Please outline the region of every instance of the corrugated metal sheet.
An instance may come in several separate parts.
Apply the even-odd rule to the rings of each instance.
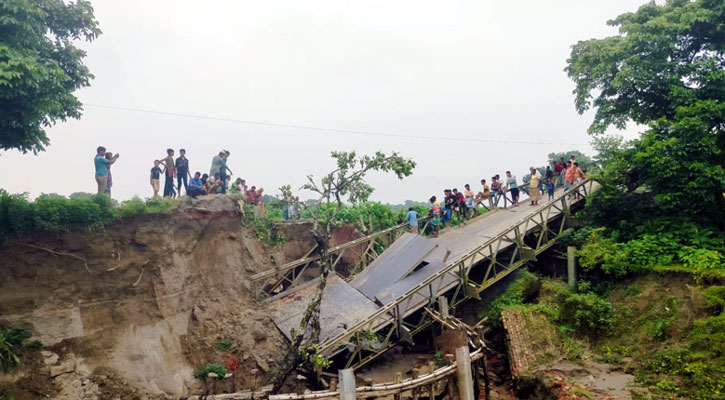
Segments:
[[[399,238],[364,270],[349,283],[373,301],[379,292],[404,278],[419,265],[424,258],[437,246],[433,241],[417,234],[406,233]]]

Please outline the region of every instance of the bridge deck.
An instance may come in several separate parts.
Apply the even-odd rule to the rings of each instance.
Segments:
[[[427,238],[421,237],[417,239],[431,242],[430,246],[417,246],[422,253],[423,266],[394,280],[390,276],[380,275],[387,281],[375,282],[374,302],[369,299],[371,291],[362,292],[355,289],[364,283],[367,287],[371,286],[369,274],[362,273],[349,284],[337,276],[331,277],[322,300],[320,318],[322,329],[320,340],[322,344],[348,327],[356,324],[374,314],[378,309],[394,301],[436,273],[441,271],[462,256],[470,252],[514,226],[522,220],[535,214],[550,203],[541,200],[539,206],[531,206],[524,200],[519,206],[506,209],[498,209],[471,220],[461,226],[447,229],[437,238]],[[282,332],[289,338],[291,327],[297,328],[307,305],[314,294],[317,284],[309,283],[269,303],[273,319]],[[420,294],[403,303],[402,313],[403,317],[411,314],[428,303],[431,292],[435,295],[443,294],[458,284],[459,277],[456,272],[451,271],[429,288],[420,290]],[[412,246],[392,246],[383,253],[381,260],[400,260],[397,254]],[[497,250],[500,251],[515,244],[513,235],[510,241],[499,242]],[[379,329],[391,322],[392,318],[380,319],[374,330]],[[552,209],[546,220],[551,220],[561,215],[561,211]],[[480,251],[482,258],[490,256],[494,249],[485,248]],[[395,265],[376,265],[377,268],[395,268]],[[563,194],[563,189],[558,189],[555,198]],[[531,231],[537,227],[532,224],[527,229]]]

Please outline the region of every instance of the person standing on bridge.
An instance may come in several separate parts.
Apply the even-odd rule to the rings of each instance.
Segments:
[[[436,196],[432,196],[429,200],[431,204],[431,210],[429,211],[429,215],[431,222],[432,227],[433,225],[433,237],[437,237],[439,232],[439,228],[441,216],[441,204],[437,201]]]
[[[529,190],[530,204],[532,206],[538,205],[538,200],[540,199],[541,195],[539,187],[541,180],[541,176],[536,169],[532,166],[530,169],[531,176],[530,174]]]
[[[574,166],[571,161],[567,161],[567,166],[565,174],[565,180],[564,187],[565,191],[568,191],[572,187],[574,183],[576,170]]]
[[[555,185],[559,187],[563,185],[563,174],[565,166],[565,164],[563,159],[562,157],[560,162],[556,161],[557,160],[553,161],[553,169],[554,175]]]
[[[519,190],[517,182],[516,177],[512,175],[510,171],[506,171],[507,181],[506,189],[510,192],[512,197],[513,207],[518,206],[519,196]],[[506,208],[506,205],[503,206]]]
[[[551,201],[554,199],[554,195],[555,187],[554,180],[550,178],[548,181],[547,188],[548,196],[548,200]]]
[[[418,213],[411,207],[410,207],[406,216],[405,219],[406,222],[409,222],[410,230],[411,228],[411,233],[415,234],[419,234],[418,215]]]

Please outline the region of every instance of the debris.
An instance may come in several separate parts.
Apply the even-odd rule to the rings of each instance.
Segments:
[[[50,367],[50,377],[53,378],[66,373],[75,372],[75,360],[66,360],[59,365]]]
[[[43,361],[45,365],[53,365],[57,363],[59,359],[59,355],[55,353],[50,351],[41,351],[41,355],[42,355],[44,359]]]

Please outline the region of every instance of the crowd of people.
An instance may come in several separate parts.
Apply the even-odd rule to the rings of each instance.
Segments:
[[[149,177],[154,199],[159,196],[161,176],[164,175],[164,186],[162,196],[172,198],[182,195],[182,185],[185,193],[192,198],[212,194],[240,194],[244,202],[252,206],[256,215],[265,216],[264,188],[248,187],[244,179],[238,178],[232,182],[233,173],[226,163],[231,153],[227,150],[222,150],[212,158],[209,174],[197,171],[192,175],[185,149],[180,149],[178,158],[174,158],[175,150],[168,148],[164,157],[154,160]],[[111,167],[116,161],[120,155],[109,152],[104,146],[99,146],[94,160],[95,170],[95,177],[98,187],[98,193],[105,193],[111,195],[112,180]],[[285,196],[283,213],[286,220],[299,218],[301,213],[301,204],[298,197],[290,196]]]
[[[498,207],[499,201],[504,198],[503,208],[507,208],[508,199],[504,196],[509,193],[513,208],[519,206],[520,190],[517,178],[510,171],[506,171],[503,181],[498,174],[491,177],[491,184],[488,186],[486,179],[480,179],[481,189],[475,196],[469,184],[465,184],[463,193],[457,189],[445,189],[443,193],[443,205],[435,195],[429,199],[430,207],[429,214],[434,236],[438,235],[440,229],[445,228],[446,224],[450,223],[455,215],[458,221],[462,221],[478,214],[479,207],[494,208]],[[563,186],[565,191],[586,179],[585,173],[573,155],[568,162],[562,158],[558,161],[552,161],[552,166],[547,166],[543,174],[533,167],[529,167],[529,206],[538,206],[544,194],[548,194],[548,200],[552,202],[556,187]],[[412,233],[418,233],[418,216],[416,211],[410,208],[404,220],[410,224]],[[488,201],[488,207],[483,203]]]
[[[182,184],[187,195],[193,198],[210,194],[241,194],[242,200],[253,207],[255,215],[264,216],[266,212],[262,188],[248,187],[244,179],[238,178],[232,182],[233,173],[226,163],[231,153],[227,150],[222,150],[212,158],[209,174],[196,171],[192,176],[185,149],[180,149],[178,158],[174,158],[175,150],[167,149],[165,157],[155,160],[150,172],[150,181],[154,198],[159,196],[161,174],[165,177],[163,197],[175,197],[181,194]],[[506,209],[508,200],[504,197],[508,192],[514,208],[519,205],[520,190],[517,179],[510,171],[506,171],[504,180],[498,174],[491,177],[490,186],[485,179],[480,179],[481,189],[476,195],[468,183],[464,185],[464,190],[460,191],[456,188],[443,190],[443,205],[435,196],[431,196],[429,214],[435,235],[453,219],[454,215],[460,222],[477,214],[480,206],[485,206],[485,202],[489,203],[487,208],[497,208],[502,197]],[[530,167],[529,200],[531,206],[537,206],[544,194],[548,194],[548,201],[553,200],[555,188],[563,186],[565,191],[587,178],[573,155],[567,160],[552,161],[551,166],[547,166],[543,174],[534,167]],[[94,160],[98,193],[111,194],[112,181],[111,166],[119,159],[119,153],[114,154],[99,146]],[[300,219],[301,209],[300,198],[286,194],[282,201],[284,220]],[[417,212],[410,207],[406,220],[415,234],[418,230]]]

